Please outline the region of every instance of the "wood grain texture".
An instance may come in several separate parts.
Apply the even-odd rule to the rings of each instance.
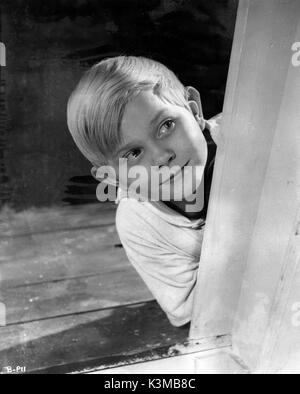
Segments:
[[[120,241],[115,228],[115,206],[95,206],[77,207],[72,207],[41,209],[35,209],[18,213],[4,209],[0,215],[0,227],[2,231],[0,242],[1,255],[0,260],[0,272],[1,288],[4,289],[26,285],[79,277],[107,272],[111,269],[119,269],[131,266],[124,252],[120,247]]]
[[[132,303],[148,301],[153,299],[152,295],[133,267],[129,266],[118,269],[112,267],[109,272],[103,272],[99,274],[74,279],[55,281],[33,285],[24,286],[11,289],[2,290],[0,293],[0,301],[6,305],[6,320],[7,324],[14,324],[28,321],[39,320],[52,317],[61,316],[108,308]]]
[[[292,64],[292,44],[300,40],[300,3],[296,0],[241,0],[227,95],[225,102],[223,131],[227,139],[225,148],[217,158],[209,211],[199,272],[191,334],[192,338],[204,336],[209,333],[222,334],[227,331],[232,333],[233,349],[251,371],[272,373],[293,368],[300,372],[300,357],[299,326],[293,326],[292,312],[299,299],[299,245],[300,162],[299,158],[300,144],[299,134],[300,124],[300,70]]]
[[[285,124],[278,127],[284,96],[288,97],[287,84],[287,76],[291,69],[292,43],[297,40],[295,36],[299,19],[299,2],[294,0],[284,1],[241,0],[240,4],[223,113],[222,129],[226,139],[224,150],[217,153],[208,215],[199,271],[191,334],[191,338],[229,333],[232,329],[241,291],[243,277],[247,266],[247,261],[259,210],[262,195],[267,177],[276,175],[267,172],[271,153],[276,147],[273,143],[275,133],[285,133]],[[277,146],[277,162],[281,164],[281,154],[288,160],[295,156],[293,150],[282,150]],[[292,114],[299,114],[297,107],[299,100],[295,95]],[[263,233],[260,237],[270,240],[268,233]],[[277,192],[275,187],[272,191],[274,199]],[[300,128],[294,122],[294,132]],[[288,178],[283,178],[287,189]],[[294,80],[295,89],[299,84]],[[297,143],[296,134],[293,143]],[[276,242],[277,238],[273,238],[271,242]]]
[[[300,217],[300,209],[297,218],[292,230],[286,251],[283,265],[282,265],[273,304],[271,317],[269,320],[259,362],[259,370],[263,373],[300,373],[300,285],[300,244],[299,239]]]
[[[89,204],[82,206],[57,206],[41,208],[32,208],[20,211],[16,211],[10,208],[6,207],[0,211],[0,225],[1,239],[12,237],[21,237],[25,235],[47,234],[57,232],[61,232],[72,229],[79,230],[86,228],[99,227],[113,225],[115,220],[115,214],[117,207],[115,203],[101,203],[97,204]]]
[[[292,43],[300,41],[300,2],[293,0],[283,2],[276,0],[260,10],[267,16],[263,21],[267,37],[273,44],[275,53],[288,64],[284,67],[275,66],[277,79],[283,87],[279,95],[276,91],[277,84],[272,86],[272,94],[276,93],[280,99],[280,105],[276,113],[276,123],[272,131],[272,135],[266,147],[270,149],[264,182],[257,211],[256,221],[247,258],[247,268],[245,272],[236,319],[233,331],[233,342],[238,353],[253,370],[268,373],[274,373],[283,370],[300,372],[300,339],[299,326],[293,324],[293,305],[297,305],[300,299],[299,285],[300,281],[299,271],[300,247],[299,236],[300,210],[300,139],[299,135],[300,123],[300,69],[292,64]],[[270,9],[276,17],[275,27],[270,16]],[[267,104],[271,112],[275,112],[272,101]],[[283,36],[279,35],[279,28]],[[251,331],[251,340],[248,339]],[[261,57],[265,56],[262,52]]]
[[[127,304],[152,300],[153,297],[128,260],[119,240],[114,223],[115,209],[109,206],[103,210],[96,206],[87,206],[83,209],[71,207],[53,209],[33,210],[14,214],[10,211],[2,212],[2,227],[4,231],[4,238],[0,242],[2,249],[0,268],[1,280],[0,299],[6,306],[7,314],[6,319],[8,324],[18,324],[22,322],[79,313]]]
[[[0,266],[1,280],[2,278],[1,288],[14,287],[32,283],[38,283],[84,276],[108,271],[112,268],[119,268],[130,265],[130,264],[121,245],[114,225],[103,228],[99,227],[90,229],[75,230],[71,230],[58,233],[29,235],[0,241],[0,244],[2,253]]]
[[[140,359],[157,357],[163,354],[168,355],[168,348],[175,344],[186,342],[188,327],[178,328],[172,327],[156,302],[152,302],[116,308],[95,312],[57,318],[17,325],[0,329],[0,355],[1,365],[22,365],[27,366],[27,372],[33,371],[48,372],[68,372],[89,367],[89,368],[122,363],[131,358]]]

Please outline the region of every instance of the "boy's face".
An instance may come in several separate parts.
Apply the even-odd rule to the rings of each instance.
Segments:
[[[207,144],[199,125],[194,116],[188,109],[164,102],[151,91],[143,91],[126,106],[121,125],[121,131],[123,140],[111,163],[114,167],[122,189],[122,182],[120,175],[119,159],[126,159],[127,173],[134,166],[142,166],[148,175],[145,179],[139,179],[140,184],[145,183],[149,192],[146,198],[150,198],[151,187],[160,188],[160,184],[151,185],[150,170],[154,167],[158,168],[167,167],[171,168],[176,166],[175,176],[171,178],[170,185],[173,190],[180,187],[182,199],[189,197],[179,181],[179,176],[194,178],[189,180],[198,185],[202,182],[204,169],[207,158]],[[128,188],[135,179],[127,178]],[[197,165],[199,172],[194,171]]]

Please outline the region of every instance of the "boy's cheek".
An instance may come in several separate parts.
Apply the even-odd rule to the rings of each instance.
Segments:
[[[119,185],[123,190],[127,190],[131,187],[136,189],[139,185],[142,186],[149,185],[149,184],[151,177],[150,177],[148,169],[143,166],[137,166],[139,165],[128,168],[130,167],[122,167],[119,169],[118,176]]]
[[[207,160],[208,154],[208,150],[207,143],[204,136],[201,136],[195,144],[194,147],[195,152],[194,154],[197,161],[199,165],[205,165]]]

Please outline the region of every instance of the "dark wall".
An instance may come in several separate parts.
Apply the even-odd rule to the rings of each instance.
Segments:
[[[82,73],[87,67],[108,56],[123,54],[129,54],[149,56],[162,62],[175,71],[184,84],[195,86],[201,92],[206,118],[222,110],[223,101],[236,15],[237,0],[50,0],[19,0],[9,1],[1,0],[1,38],[7,49],[7,66],[1,69],[0,128],[0,204],[7,204],[18,210],[34,206],[38,207],[60,204],[95,202],[95,184],[89,175],[90,165],[78,152],[68,132],[66,122],[66,105],[68,97]]]

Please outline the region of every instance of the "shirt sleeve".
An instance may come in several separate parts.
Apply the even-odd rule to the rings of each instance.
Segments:
[[[184,252],[173,243],[174,239],[168,228],[168,224],[158,222],[152,217],[148,217],[142,209],[142,204],[131,200],[122,201],[118,209],[117,218],[117,228],[119,236],[129,260],[142,278],[153,295],[161,307],[167,315],[172,325],[177,326],[181,326],[191,321],[193,302],[193,298],[197,275],[199,261],[199,257]]]

